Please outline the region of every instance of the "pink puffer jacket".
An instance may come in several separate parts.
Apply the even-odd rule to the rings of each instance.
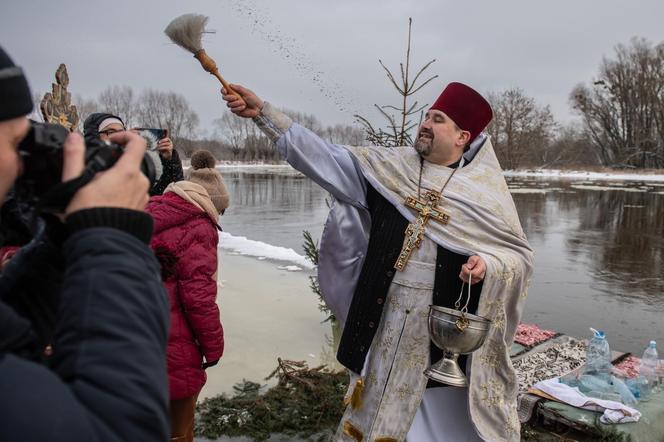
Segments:
[[[154,219],[154,232],[151,245],[162,266],[162,277],[170,299],[170,328],[167,351],[170,400],[180,399],[198,394],[206,381],[206,374],[202,368],[203,358],[208,362],[218,361],[222,355],[224,346],[223,331],[218,307],[216,303],[217,285],[216,279],[218,234],[215,224],[205,212],[174,193],[169,193],[151,198],[146,210]]]

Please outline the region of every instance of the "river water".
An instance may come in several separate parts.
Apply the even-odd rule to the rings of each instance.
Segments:
[[[522,321],[578,337],[588,337],[590,327],[604,330],[613,349],[641,354],[650,339],[664,339],[664,276],[664,182],[596,181],[543,178],[507,178],[525,231],[535,252],[535,270]],[[221,169],[231,194],[231,207],[221,219],[224,231],[234,237],[245,237],[261,244],[291,248],[302,256],[302,230],[309,230],[314,238],[319,238],[327,213],[327,193],[307,178],[288,168],[266,169]],[[291,299],[287,296],[279,302],[300,306],[307,297],[312,324],[319,324],[323,316],[315,310],[315,296],[308,293],[308,276],[312,271],[305,269],[290,277],[281,272],[281,279],[302,288]],[[290,263],[277,260],[258,261],[263,258],[243,257],[242,274],[252,271],[246,267],[270,264],[276,268]],[[250,293],[254,284],[259,291],[259,283],[248,278],[243,282],[232,281]],[[323,339],[324,333],[318,328],[307,339]],[[232,318],[235,313],[225,308],[222,318]],[[245,351],[251,346],[249,337]],[[278,278],[271,287],[278,287]],[[223,278],[233,280],[230,274]]]

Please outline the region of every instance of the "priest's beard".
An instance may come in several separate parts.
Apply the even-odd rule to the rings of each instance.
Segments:
[[[433,149],[433,133],[423,128],[419,133],[413,147],[422,157],[426,157],[430,155]]]

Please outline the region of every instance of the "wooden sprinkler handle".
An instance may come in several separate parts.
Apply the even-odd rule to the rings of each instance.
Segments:
[[[236,92],[229,84],[220,74],[216,64],[212,58],[208,56],[204,49],[201,49],[194,54],[194,57],[198,60],[205,71],[211,74],[217,78],[220,82],[225,90],[227,94],[235,95],[239,98],[242,103],[246,105],[244,100],[239,93]]]

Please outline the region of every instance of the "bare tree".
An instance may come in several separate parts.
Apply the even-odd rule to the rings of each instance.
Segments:
[[[181,150],[185,157],[190,157],[195,151],[204,149],[209,151],[214,155],[217,160],[228,160],[232,159],[232,154],[228,145],[217,139],[211,139],[201,138],[197,139],[187,140],[179,150]]]
[[[497,156],[503,167],[511,169],[517,168],[528,162],[533,163],[535,158],[542,157],[549,147],[556,125],[549,107],[538,105],[533,98],[529,97],[519,88],[514,88],[498,93],[489,93],[488,100],[491,104],[494,114],[493,119],[487,130],[491,136]]]
[[[89,115],[93,113],[98,112],[100,107],[98,103],[93,99],[86,99],[80,95],[76,95],[72,100],[73,103],[77,108],[81,123],[82,124]]]
[[[555,166],[599,166],[597,160],[584,129],[578,124],[572,123],[559,129],[554,139],[546,149],[536,149],[534,153],[536,154],[535,163],[539,168],[549,168]]]
[[[136,111],[138,106],[136,102],[133,89],[129,86],[115,86],[108,87],[101,92],[98,97],[99,108],[101,111],[110,113],[119,116],[124,122],[127,128],[133,127]]]
[[[173,92],[165,92],[149,89],[141,94],[136,107],[136,120],[138,125],[148,127],[161,128],[165,128],[169,130],[169,134],[175,145],[185,143],[194,137],[194,133],[199,123],[199,119],[195,111],[191,109],[188,102],[184,96]]]
[[[322,133],[323,138],[327,139],[329,142],[337,144],[355,146],[360,145],[365,141],[366,137],[364,130],[357,126],[338,124],[336,125],[325,128]]]
[[[246,159],[251,161],[264,160],[276,160],[280,159],[264,135],[251,120],[239,118],[231,113],[227,112],[213,122],[215,127],[214,133],[216,138],[222,140],[232,153],[232,160]],[[355,126],[338,124],[331,127],[324,127],[318,119],[313,115],[295,111],[283,109],[284,113],[288,115],[292,120],[314,132],[323,138],[336,144],[353,145],[360,145],[364,140],[364,134],[363,130]]]
[[[664,43],[654,45],[645,39],[633,38],[629,47],[621,44],[615,47],[615,59],[602,59],[598,77],[591,86],[578,85],[571,94],[572,105],[582,117],[588,134],[600,163],[607,166],[664,168]]]
[[[295,122],[317,134],[320,136],[323,136],[324,128],[322,124],[314,115],[288,109],[281,109],[287,115]]]
[[[389,80],[400,96],[401,102],[398,106],[392,105],[375,106],[387,122],[386,128],[377,128],[366,118],[355,114],[356,119],[364,128],[367,140],[376,145],[387,147],[410,145],[413,143],[411,132],[413,128],[417,127],[421,119],[422,111],[427,105],[418,106],[418,101],[410,102],[412,96],[437,76],[437,74],[418,84],[421,75],[434,63],[435,59],[431,60],[418,70],[412,79],[410,69],[411,43],[412,18],[409,18],[408,35],[405,65],[400,62],[400,80],[398,81],[390,70],[379,60],[380,64],[384,70]],[[412,119],[414,115],[419,115],[420,119],[414,123]]]
[[[314,115],[282,108],[282,111],[290,117],[294,121],[310,130],[331,143],[346,145],[361,145],[366,139],[365,131],[360,127],[352,125],[337,124],[333,126],[324,126]]]
[[[215,131],[215,136],[220,139],[224,140],[230,147],[233,156],[233,160],[238,160],[241,150],[245,148],[247,140],[251,135],[255,135],[255,124],[250,120],[244,118],[240,118],[236,116],[229,111],[227,111],[219,118],[214,121]]]

